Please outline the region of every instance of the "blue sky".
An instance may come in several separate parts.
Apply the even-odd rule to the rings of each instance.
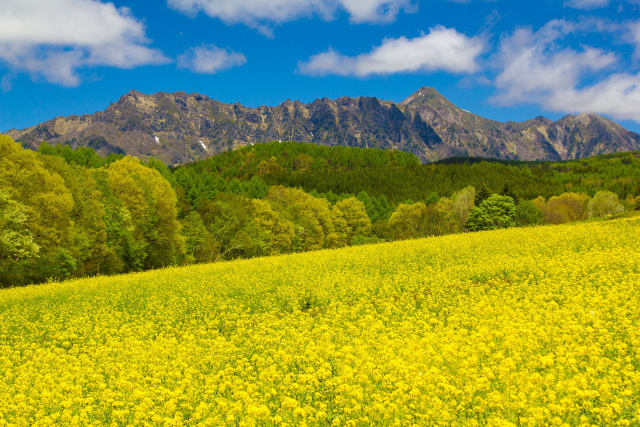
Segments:
[[[145,93],[181,91],[204,94],[224,102],[239,102],[247,106],[276,105],[289,98],[309,102],[318,97],[373,96],[399,102],[423,86],[433,86],[460,107],[499,121],[524,120],[540,115],[555,119],[570,113],[595,112],[611,118],[640,133],[640,0],[493,0],[157,0],[108,2],[97,0],[0,0],[0,130],[27,127],[60,115],[90,113],[102,110],[132,88]]]

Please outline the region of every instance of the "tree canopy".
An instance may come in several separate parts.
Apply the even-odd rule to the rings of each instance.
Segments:
[[[457,232],[549,223],[554,224],[612,215],[640,207],[640,156],[630,153],[562,163],[534,163],[474,161],[421,165],[415,156],[397,151],[320,146],[290,142],[261,144],[226,153],[193,164],[172,168],[153,158],[141,160],[120,155],[100,156],[90,149],[42,144],[38,153],[25,149],[8,137],[0,135],[0,286],[10,286],[91,275],[138,271],[165,266],[281,254],[383,241],[434,236]]]

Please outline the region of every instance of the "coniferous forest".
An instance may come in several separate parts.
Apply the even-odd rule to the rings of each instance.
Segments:
[[[281,254],[463,232],[543,224],[555,224],[621,215],[640,208],[640,153],[625,153],[564,162],[510,162],[481,159],[451,159],[433,164],[422,164],[414,155],[398,151],[324,146],[292,142],[257,144],[191,164],[170,168],[157,159],[142,160],[116,155],[101,157],[91,149],[41,144],[38,153],[24,148],[8,137],[0,136],[0,286],[5,287],[78,277],[140,271],[170,266]]]

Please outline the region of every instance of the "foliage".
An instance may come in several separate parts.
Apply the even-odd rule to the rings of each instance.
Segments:
[[[452,197],[452,205],[453,214],[460,228],[466,224],[469,215],[474,207],[476,198],[476,192],[474,187],[468,186],[458,192],[454,193]],[[481,203],[486,199],[481,196]]]
[[[19,270],[23,262],[37,256],[40,248],[34,241],[33,237],[26,224],[27,220],[27,216],[23,205],[11,199],[6,191],[0,190],[0,286],[7,286],[15,279],[14,275],[19,274]]]
[[[511,197],[516,201],[542,196],[546,199],[567,192],[580,192],[591,195],[601,190],[613,191],[623,200],[629,195],[640,195],[640,153],[630,152],[562,162],[534,162],[500,161],[489,159],[459,159],[455,161],[421,165],[415,156],[395,150],[391,151],[336,146],[332,147],[292,142],[273,142],[246,147],[236,151],[222,153],[211,158],[176,168],[173,173],[178,184],[184,188],[193,204],[205,192],[212,198],[216,191],[234,192],[225,187],[236,178],[236,190],[252,198],[264,198],[267,188],[256,188],[251,191],[262,192],[262,197],[248,194],[242,183],[258,178],[267,185],[282,185],[295,188],[299,187],[308,192],[343,194],[354,195],[362,191],[373,197],[384,196],[393,207],[407,200],[422,201],[427,205],[432,194],[451,195],[463,186],[474,186],[478,191],[475,206],[495,191]],[[259,172],[258,167],[261,162],[275,165]],[[296,159],[306,159],[304,167],[296,166]],[[314,160],[309,167],[308,157]]]
[[[25,207],[16,201],[12,200],[6,192],[0,190],[0,263],[4,263],[12,261],[18,261],[35,256],[39,250],[39,246],[33,241],[33,237],[26,225],[27,217],[25,213]]]
[[[253,176],[255,174],[266,175],[284,172],[298,172],[315,171],[324,169],[355,170],[363,168],[376,168],[387,165],[402,167],[420,164],[419,159],[415,155],[395,150],[391,151],[340,146],[331,147],[309,143],[287,142],[271,142],[247,147],[238,150],[222,153],[211,158],[185,166],[202,172],[209,171],[215,171],[222,174],[226,178]]]
[[[588,202],[587,209],[587,213],[590,218],[596,218],[623,212],[624,208],[620,202],[617,195],[615,193],[608,191],[600,191]]]
[[[512,198],[508,196],[493,194],[478,206],[474,208],[469,217],[466,225],[468,229],[472,231],[489,230],[493,230],[501,228],[508,228],[515,225],[516,213],[516,207]]]
[[[104,157],[99,156],[96,151],[89,147],[80,146],[74,149],[68,145],[58,145],[52,146],[45,141],[40,144],[39,148],[39,152],[44,155],[58,156],[64,159],[66,163],[83,167],[92,168],[97,168],[107,166],[112,163],[123,158],[125,155],[116,154],[112,153]]]
[[[374,425],[563,425],[632,426],[640,424],[639,374],[640,274],[640,222],[638,218],[450,236],[437,238],[206,265],[0,291],[0,423],[67,425]]]
[[[213,200],[203,200],[198,207],[198,213],[207,229],[219,246],[220,258],[227,259],[232,259],[240,257],[250,257],[262,255],[263,245],[258,230],[258,225],[253,219],[251,214],[252,210],[251,200],[242,196],[220,192]]]
[[[547,201],[542,197],[537,198],[533,202],[543,213],[545,222],[551,224],[558,224],[582,220],[586,219],[587,215],[587,205],[589,198],[586,194],[580,193],[563,193],[562,195],[552,197]]]
[[[73,257],[73,261],[66,262],[67,267],[66,274],[56,273],[55,277],[68,277],[71,273],[69,269],[74,268],[76,276],[110,273],[121,270],[112,268],[118,263],[113,248],[109,247],[105,218],[104,206],[101,202],[101,195],[92,174],[96,169],[89,169],[75,165],[68,165],[58,157],[46,156],[42,160],[49,170],[58,174],[63,180],[73,199],[73,208],[70,214],[70,218],[73,224],[69,231],[69,244],[63,247],[64,251],[59,250],[55,258],[50,262],[55,266],[57,262]],[[45,271],[49,271],[50,267],[40,267]],[[43,274],[53,279],[53,275]]]
[[[423,224],[426,207],[423,203],[407,204],[401,203],[396,210],[391,216],[389,220],[389,226],[392,238],[396,240],[416,238],[423,236]]]
[[[295,227],[294,223],[286,219],[272,207],[271,203],[255,198],[252,202],[253,215],[260,230],[260,234],[265,236],[265,254],[271,255],[276,254],[290,252],[293,242],[295,238]]]
[[[460,223],[459,210],[457,213],[456,211],[454,202],[450,198],[443,197],[435,203],[426,207],[424,222],[424,227],[423,236],[436,236],[458,232],[462,231],[463,224]]]
[[[343,232],[346,238],[347,245],[350,245],[355,237],[362,236],[368,236],[371,231],[371,221],[366,211],[364,203],[356,198],[353,197],[340,201],[335,204],[334,208],[340,212],[345,222]]]
[[[109,183],[114,193],[122,202],[131,215],[132,222],[135,229],[134,240],[142,252],[142,258],[138,267],[147,269],[177,264],[181,260],[183,253],[183,240],[179,232],[180,228],[177,218],[177,199],[175,193],[170,184],[157,170],[142,166],[137,159],[127,157],[110,165],[107,170]]]
[[[474,200],[474,206],[478,206],[488,198],[491,194],[485,183],[482,183],[482,185],[479,190],[476,194]]]
[[[182,234],[185,240],[185,254],[187,263],[203,263],[216,261],[219,256],[219,249],[218,244],[212,234],[204,224],[200,216],[197,212],[193,211],[186,216],[181,222],[182,226]]]
[[[300,190],[279,186],[275,186],[270,189],[266,199],[282,214],[284,218],[295,225],[295,237],[293,243],[293,251],[301,251],[316,250],[331,246],[334,230],[329,203],[325,200],[316,198]]]
[[[515,224],[517,226],[524,226],[539,225],[543,224],[544,220],[544,216],[542,212],[533,202],[524,200],[519,202],[516,207]]]
[[[0,189],[4,189],[13,199],[24,206],[28,219],[27,223],[36,240],[42,248],[50,248],[66,243],[71,226],[70,215],[74,204],[72,196],[60,175],[47,169],[43,159],[36,153],[24,149],[8,137],[0,136]]]
[[[326,147],[307,144],[276,142],[256,145],[231,153],[224,153],[207,160],[178,168],[193,170],[200,174],[222,175],[227,181],[234,178],[244,180],[256,175],[257,161],[267,160],[279,167],[259,173],[260,178],[269,185],[282,185],[320,193],[348,194],[353,195],[363,191],[376,198],[384,195],[392,207],[409,200],[420,201],[427,204],[431,194],[450,196],[462,187],[472,186],[478,190],[476,205],[493,192],[500,192],[513,197],[515,201],[532,199],[541,195],[546,199],[567,192],[580,192],[591,195],[601,190],[614,191],[622,200],[630,194],[640,195],[640,153],[626,153],[562,162],[502,162],[483,159],[452,163],[420,164],[410,160],[385,160],[382,150],[371,150],[366,154],[355,155],[363,149],[340,147]],[[313,167],[297,171],[292,160],[300,153],[305,153],[316,159]]]
[[[519,200],[516,194],[512,191],[510,186],[508,182],[505,182],[505,183],[500,193],[501,195],[511,197],[516,204]]]
[[[34,152],[24,149],[8,137],[0,136],[0,191],[4,191],[13,200],[20,205],[22,211],[26,217],[24,224],[32,236],[34,242],[40,249],[37,257],[30,257],[17,265],[12,265],[11,270],[17,271],[13,278],[17,284],[43,281],[53,277],[47,266],[55,264],[61,251],[68,255],[68,250],[72,245],[73,227],[72,214],[74,207],[73,197],[60,174],[51,169],[43,157]]]
[[[103,158],[90,149],[42,144],[38,153],[26,150],[7,137],[0,137],[0,191],[8,198],[4,208],[21,221],[3,224],[40,249],[19,259],[5,258],[3,287],[67,278],[145,270],[170,265],[209,262],[330,248],[392,240],[441,235],[463,231],[474,211],[496,190],[518,201],[515,216],[516,225],[539,224],[541,212],[545,223],[563,223],[620,211],[621,206],[614,197],[623,198],[627,211],[638,207],[640,158],[635,152],[571,162],[551,163],[498,162],[477,160],[421,165],[415,156],[397,151],[321,146],[291,142],[259,144],[172,169],[155,158],[140,160],[114,155]],[[474,227],[496,227],[495,219],[476,214]]]

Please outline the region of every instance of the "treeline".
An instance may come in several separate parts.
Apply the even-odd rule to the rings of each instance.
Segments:
[[[0,136],[0,285],[6,286],[34,283],[55,279],[142,270],[182,263],[184,247],[178,215],[176,194],[170,183],[157,171],[140,163],[137,159],[123,158],[106,162],[101,166],[90,168],[68,163],[60,156],[39,154],[23,148],[8,137]]]
[[[467,185],[479,188],[485,184],[492,192],[499,192],[506,182],[519,199],[532,199],[539,196],[547,198],[567,192],[581,192],[592,196],[600,190],[612,191],[622,199],[640,194],[640,152],[632,152],[564,162],[538,162],[492,161],[476,159],[456,159],[435,164],[422,164],[411,154],[395,151],[341,147],[329,147],[291,142],[261,144],[216,156],[209,159],[180,167],[180,174],[193,177],[197,181],[203,176],[220,176],[227,180],[249,180],[256,176],[269,185],[282,185],[321,193],[354,194],[363,191],[372,196],[385,196],[392,205],[407,201],[424,201],[451,194]],[[205,183],[199,182],[196,186],[207,187]]]
[[[8,137],[0,136],[0,286],[10,286],[91,275],[121,273],[176,265],[270,255],[459,232],[544,223],[558,223],[609,215],[636,208],[640,199],[629,194],[621,201],[616,193],[600,189],[595,193],[568,192],[550,197],[523,197],[517,180],[509,180],[510,175],[471,187],[464,181],[483,164],[461,165],[460,185],[448,194],[440,193],[445,186],[429,188],[420,183],[420,191],[408,192],[412,197],[400,197],[408,183],[398,183],[395,189],[364,181],[342,192],[338,186],[316,186],[307,190],[281,185],[274,177],[320,176],[324,170],[330,177],[363,171],[408,171],[423,168],[412,155],[400,152],[290,143],[270,143],[224,154],[202,162],[172,169],[155,159],[146,161],[115,155],[102,158],[91,149],[41,145],[39,153],[24,149]],[[442,172],[449,180],[456,175]]]

